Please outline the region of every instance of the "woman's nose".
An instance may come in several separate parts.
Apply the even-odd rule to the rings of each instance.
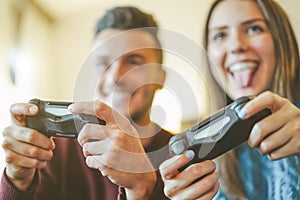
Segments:
[[[248,50],[247,38],[242,34],[237,32],[237,33],[232,34],[229,40],[228,41],[228,48],[230,52],[230,53],[235,54],[242,53]]]

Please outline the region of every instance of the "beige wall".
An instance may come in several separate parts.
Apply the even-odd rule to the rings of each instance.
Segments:
[[[33,97],[50,98],[57,95],[57,86],[50,84],[53,80],[55,67],[54,69],[52,62],[54,49],[52,45],[53,41],[52,26],[48,18],[38,9],[33,5],[25,1],[13,0],[6,0],[4,1],[0,1],[0,25],[1,29],[0,40],[0,94],[1,92],[0,117],[0,142],[2,143],[2,129],[9,124],[10,120],[9,108],[12,103],[28,101],[27,100]],[[12,84],[9,77],[9,68],[10,64],[14,66],[16,74],[16,85]],[[17,13],[20,13],[22,17],[21,21],[18,22]],[[5,159],[1,148],[0,159]],[[4,166],[4,162],[0,161],[0,169]],[[20,32],[18,37],[18,28]],[[16,24],[20,24],[19,28]]]
[[[7,35],[8,40],[6,40],[4,52],[5,54],[10,53],[12,48],[14,49],[13,54],[16,58],[15,63],[16,78],[18,89],[25,92],[30,96],[39,95],[47,99],[55,94],[55,87],[47,87],[47,83],[52,80],[55,68],[54,68],[52,63],[54,50],[52,45],[53,41],[52,26],[48,18],[31,4],[29,3],[24,3],[27,1],[7,0],[6,5],[8,10],[4,20],[6,24],[3,32]],[[18,10],[21,14],[19,30],[19,34],[17,34],[16,30],[17,19],[12,15]],[[6,64],[10,61],[8,57],[4,57]],[[9,31],[5,31],[7,28]]]

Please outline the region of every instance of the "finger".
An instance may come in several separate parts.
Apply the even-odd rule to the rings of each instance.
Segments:
[[[99,170],[104,168],[104,165],[101,163],[103,163],[101,159],[102,159],[102,156],[101,155],[98,155],[94,156],[90,156],[86,157],[86,162],[87,166],[94,169],[98,169]]]
[[[288,124],[274,134],[274,137],[274,138],[270,138],[271,142],[270,142],[266,145],[263,148],[265,154],[269,154],[270,159],[275,160],[292,155],[296,155],[300,154],[300,142],[299,144],[300,138],[300,132],[298,122],[299,124],[298,119],[294,119]],[[278,136],[276,138],[275,134]]]
[[[181,184],[183,184],[179,187],[183,188],[193,183],[194,181],[215,171],[216,167],[215,163],[209,160],[193,164],[188,167],[176,176],[176,179],[182,180],[186,180],[181,182],[180,182],[179,186]]]
[[[293,118],[293,114],[286,108],[282,108],[271,115],[265,118],[259,122],[255,124],[251,131],[248,142],[249,146],[253,147],[257,147],[264,138],[265,138],[272,133],[277,131],[287,124],[291,119],[292,116]]]
[[[255,147],[259,146],[259,145],[263,139],[267,137],[267,136],[281,128],[283,125],[283,123],[282,122],[274,123],[273,119],[274,120],[276,121],[279,120],[280,122],[280,116],[278,115],[272,115],[256,123],[253,127],[251,131],[248,139],[248,143],[250,147]]]
[[[220,184],[218,180],[217,182],[213,188],[203,195],[200,197],[196,199],[199,200],[209,200],[213,199],[213,198],[217,193],[219,189]]]
[[[208,175],[201,179],[192,186],[194,187],[188,188],[183,192],[183,194],[186,193],[186,195],[192,199],[198,198],[199,197],[203,198],[207,195],[210,190],[213,190],[216,185],[218,185],[219,175],[215,172]]]
[[[80,145],[83,146],[86,142],[91,141],[103,140],[106,137],[103,130],[106,128],[106,127],[95,124],[85,124],[79,133],[77,139]]]
[[[38,107],[36,105],[25,103],[15,103],[17,104],[13,104],[10,108],[10,112],[12,117],[13,122],[14,122],[19,125],[24,126],[25,126],[25,124],[24,119],[25,115],[31,116],[37,114],[38,112]]]
[[[252,100],[247,103],[246,104],[241,110],[240,113],[245,113],[245,114],[243,118],[246,119],[251,117],[252,116],[256,113],[266,108],[268,108],[270,109],[272,113],[279,109],[287,100],[286,99],[281,97],[274,93],[269,91],[266,91],[256,97]]]
[[[277,160],[288,156],[295,155],[299,155],[299,140],[290,140],[289,142],[276,149],[272,151],[268,154],[269,159],[273,160]],[[296,148],[291,148],[291,146],[294,147]]]
[[[117,124],[115,123],[121,124],[128,123],[128,119],[124,116],[119,113],[104,103],[100,101],[96,101],[92,102],[78,102],[74,103],[70,106],[69,107],[70,111],[74,113],[82,113],[95,115],[104,120],[104,122],[105,120],[107,125],[112,124]]]
[[[291,136],[289,135],[287,131],[290,131],[286,128],[288,127],[283,127],[283,128],[271,134],[267,137],[262,140],[258,147],[261,154],[263,155],[267,154],[276,149],[277,149],[286,144],[291,140]]]
[[[103,141],[98,141],[88,142],[83,145],[83,152],[85,157],[95,155],[101,155],[105,152],[110,151],[110,146],[111,148],[110,142],[106,140],[101,140]]]
[[[52,151],[50,150],[46,150],[29,144],[10,139],[7,138],[3,140],[2,147],[6,150],[10,150],[16,153],[25,157],[36,159],[43,161],[48,161],[52,159],[53,155]]]
[[[47,162],[43,160],[34,159],[34,158],[25,157],[19,154],[12,151],[5,151],[6,157],[6,161],[8,165],[13,165],[24,168],[32,168],[41,169],[47,166]]]
[[[195,199],[200,198],[204,199],[209,195],[210,191],[215,194],[216,192],[216,187],[218,187],[219,183],[218,184],[219,177],[217,173],[218,172],[214,172],[210,174],[209,174],[196,182],[193,184],[181,190],[176,194],[176,199]]]
[[[6,129],[4,134],[6,138],[7,137],[12,137],[21,142],[23,142],[48,150],[52,150],[55,148],[55,144],[53,140],[42,134],[32,129],[24,127],[14,126],[9,127],[11,128]]]
[[[195,154],[192,150],[189,150],[184,153],[185,154],[177,155],[165,161],[160,165],[159,169],[163,179],[170,179],[175,176],[179,173],[178,169],[186,164],[191,160],[194,158]]]
[[[111,178],[113,172],[115,172],[116,171],[109,167],[104,164],[103,163],[102,158],[103,160],[102,155],[97,155],[99,156],[88,156],[86,159],[86,163],[89,168],[96,169],[100,171],[103,177],[104,176],[108,176],[108,174]],[[122,174],[118,172],[117,175],[119,179]]]

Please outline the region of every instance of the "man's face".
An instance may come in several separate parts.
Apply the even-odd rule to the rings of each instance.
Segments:
[[[151,34],[140,30],[123,31],[114,29],[108,29],[103,31],[96,37],[93,50],[95,65],[93,76],[97,78],[97,85],[96,96],[118,111],[126,116],[131,117],[134,121],[148,115],[156,89],[161,88],[164,81],[164,73],[159,62],[158,50],[154,48],[157,46]]]

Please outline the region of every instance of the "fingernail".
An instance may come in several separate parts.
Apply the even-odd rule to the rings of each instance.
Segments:
[[[89,148],[86,143],[85,145],[84,143],[83,148],[83,152],[85,156],[86,157],[91,155],[93,155],[89,153]]]
[[[245,109],[244,109],[240,110],[240,112],[238,114],[238,115],[240,119],[244,119],[245,117],[248,113],[249,112]]]
[[[190,150],[188,150],[186,154],[185,153],[186,158],[190,159],[194,157],[195,155],[194,151]]]
[[[37,107],[33,106],[32,105],[29,109],[29,112],[32,113],[36,113],[37,111]]]
[[[261,134],[258,130],[257,132],[256,126],[254,126],[250,134],[250,135],[249,139],[252,146],[257,145],[255,144],[259,141]]]
[[[71,104],[68,106],[68,110],[72,111],[73,107],[73,104]]]
[[[267,154],[267,156],[269,160],[273,160],[270,155],[271,154]]]
[[[55,141],[54,143],[53,138],[50,138],[51,142],[49,146],[49,149],[54,150],[55,148]]]
[[[170,180],[172,177],[171,175],[166,175],[165,178],[166,179]]]

